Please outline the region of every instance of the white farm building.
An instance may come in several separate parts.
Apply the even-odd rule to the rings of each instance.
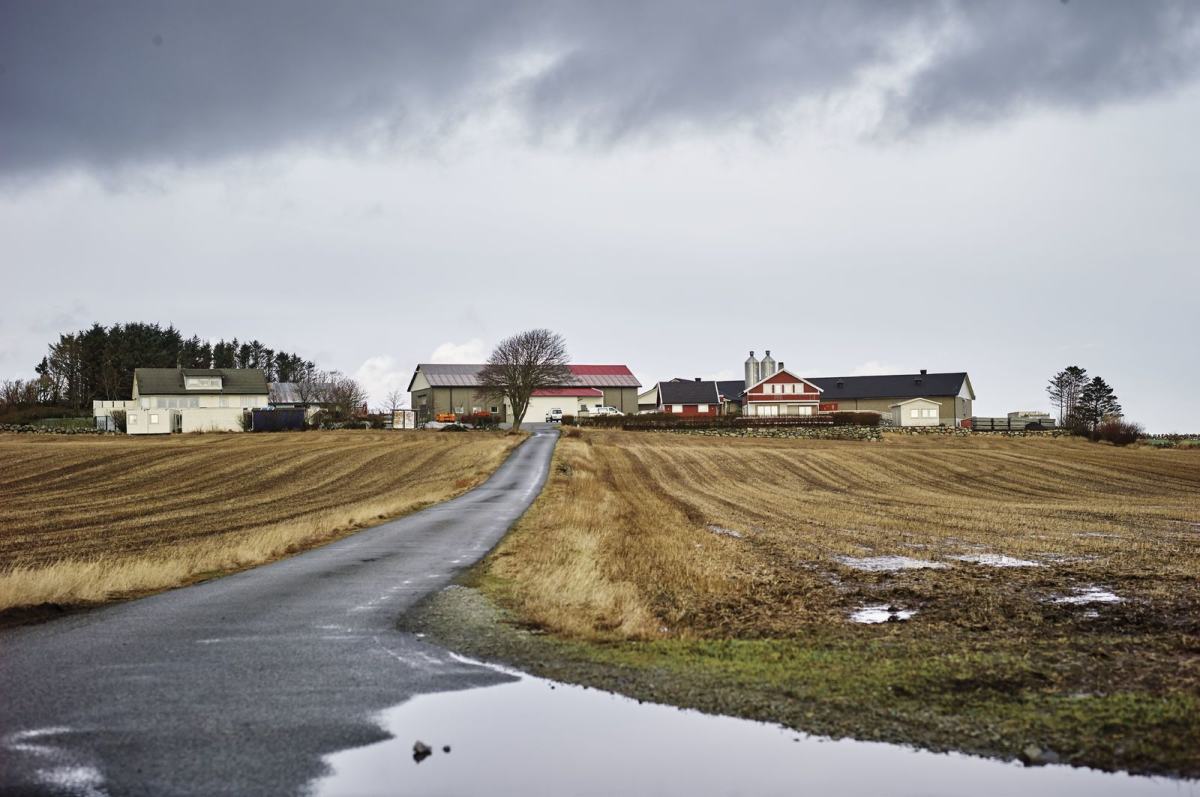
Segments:
[[[241,421],[245,411],[269,406],[269,390],[265,375],[259,369],[217,369],[135,368],[131,401],[93,401],[93,414],[98,427],[116,429],[113,412],[124,412],[126,429],[128,434],[168,434],[175,432],[242,431]]]

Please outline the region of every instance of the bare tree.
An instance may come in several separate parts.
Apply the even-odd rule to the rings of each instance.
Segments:
[[[513,410],[513,430],[519,430],[534,390],[570,383],[572,376],[567,366],[568,358],[565,342],[561,336],[547,329],[533,329],[519,333],[503,340],[496,346],[479,375],[480,392],[484,395],[509,402]]]
[[[405,392],[398,389],[394,389],[387,394],[385,398],[385,409],[393,416],[395,411],[403,407],[405,396]]]
[[[324,394],[328,384],[329,377],[325,372],[312,368],[306,368],[296,381],[296,389],[299,402],[306,407],[310,405],[325,403]]]
[[[345,422],[352,420],[356,415],[360,414],[367,401],[367,393],[356,380],[339,372],[335,371],[328,373],[322,398],[322,403],[326,404],[334,420]]]

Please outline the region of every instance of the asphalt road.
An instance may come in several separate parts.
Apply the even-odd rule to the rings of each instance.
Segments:
[[[484,485],[458,498],[286,560],[205,583],[41,624],[0,632],[0,794],[294,794],[323,772],[322,755],[387,738],[371,715],[417,694],[495,684],[509,676],[453,659],[446,651],[396,630],[397,618],[407,609],[483,556],[532,502],[545,482],[557,433],[541,429],[517,449]]]

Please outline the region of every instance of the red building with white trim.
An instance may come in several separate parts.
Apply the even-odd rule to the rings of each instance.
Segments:
[[[821,388],[785,369],[781,369],[747,388],[741,397],[743,414],[751,416],[804,416],[817,414],[820,401]]]

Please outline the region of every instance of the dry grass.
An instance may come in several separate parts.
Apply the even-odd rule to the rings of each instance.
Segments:
[[[520,439],[496,434],[443,434],[419,432],[315,432],[265,435],[217,434],[151,437],[0,436],[0,610],[49,603],[87,603],[179,585],[208,575],[260,564],[461,493],[485,479]]]
[[[888,603],[919,611],[913,628],[1033,632],[1055,627],[1067,632],[1117,629],[1154,634],[1196,634],[1200,607],[1200,461],[1196,452],[1117,448],[1073,440],[888,436],[884,443],[717,438],[663,434],[589,431],[559,443],[554,474],[544,494],[492,557],[486,570],[495,593],[515,614],[533,625],[584,639],[783,636],[821,628],[846,628],[848,612],[865,604]],[[872,574],[847,567],[837,557],[868,557],[898,555],[944,563],[948,568]],[[1112,590],[1125,601],[1100,607],[1054,603],[1054,599],[1091,584]],[[996,568],[954,560],[953,556],[990,552],[1038,562],[1040,567]]]

